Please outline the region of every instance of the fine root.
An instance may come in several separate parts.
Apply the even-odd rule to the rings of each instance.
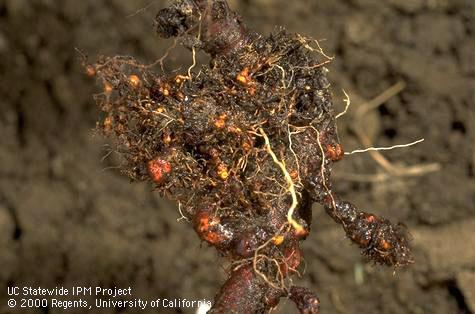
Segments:
[[[352,155],[358,153],[363,153],[371,151],[382,151],[393,150],[393,149],[409,147],[415,145],[424,141],[424,139],[423,138],[416,141],[406,144],[401,144],[395,145],[388,147],[371,147],[363,149],[360,149],[354,150],[350,152],[345,152],[345,155]]]
[[[344,111],[336,115],[335,119],[338,119],[346,114],[350,106],[351,102],[349,95],[347,94],[345,90],[342,90],[345,96],[345,97],[344,101],[346,105]]]
[[[302,234],[306,232],[302,225],[297,222],[293,217],[295,209],[297,208],[298,202],[297,196],[292,178],[286,168],[285,164],[279,160],[273,151],[271,147],[270,142],[268,137],[262,128],[259,128],[259,132],[263,137],[265,141],[266,150],[271,156],[273,160],[279,167],[284,175],[285,178],[288,185],[288,191],[291,195],[292,201],[291,205],[287,213],[287,220],[289,223],[295,230],[297,234]]]
[[[398,82],[371,100],[358,107],[356,111],[353,123],[352,128],[363,146],[368,147],[364,149],[360,149],[345,153],[345,155],[350,155],[358,153],[368,152],[373,159],[384,171],[384,173],[376,174],[358,174],[346,173],[341,177],[347,180],[369,182],[380,182],[385,181],[393,177],[407,177],[424,175],[428,173],[440,170],[440,165],[436,163],[423,164],[411,166],[403,166],[395,165],[379,152],[383,151],[412,146],[424,141],[424,138],[408,144],[401,144],[388,147],[374,147],[369,137],[362,126],[364,123],[364,116],[370,111],[374,110],[393,97],[402,91],[406,86],[404,82]]]

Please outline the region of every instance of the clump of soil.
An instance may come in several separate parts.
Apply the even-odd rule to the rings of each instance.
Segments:
[[[393,225],[385,219],[359,210],[351,203],[343,201],[332,190],[331,176],[332,164],[342,159],[343,151],[338,136],[325,65],[331,61],[316,41],[278,29],[266,38],[248,30],[237,15],[230,10],[225,1],[194,1],[182,0],[159,12],[156,21],[157,32],[163,37],[176,37],[192,51],[193,64],[186,72],[178,74],[158,73],[131,57],[102,57],[96,64],[87,66],[88,73],[97,76],[103,86],[103,93],[95,97],[105,116],[98,126],[105,135],[114,138],[117,151],[124,157],[123,172],[133,180],[152,181],[161,195],[178,203],[184,219],[191,221],[199,237],[213,246],[230,261],[230,277],[216,297],[212,312],[219,313],[229,311],[260,313],[275,307],[281,297],[286,296],[293,300],[302,313],[317,313],[319,305],[317,297],[306,289],[292,285],[291,275],[298,273],[302,255],[298,244],[309,234],[311,221],[311,205],[315,202],[323,204],[328,214],[342,226],[348,237],[362,249],[362,253],[374,262],[397,267],[412,263],[404,228]],[[196,65],[195,54],[201,49],[211,56],[210,65]]]

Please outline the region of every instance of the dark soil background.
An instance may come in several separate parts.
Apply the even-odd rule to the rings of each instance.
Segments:
[[[350,245],[342,230],[327,217],[320,206],[315,206],[312,233],[303,246],[307,268],[299,283],[312,288],[321,297],[322,313],[475,313],[475,2],[471,0],[325,0],[302,1],[270,0],[240,1],[230,2],[244,17],[250,27],[267,34],[277,25],[285,25],[288,30],[321,39],[326,52],[337,57],[329,67],[337,112],[344,109],[342,88],[349,92],[352,102],[349,112],[339,120],[340,136],[347,151],[363,147],[351,129],[358,107],[401,80],[406,88],[366,116],[362,123],[375,146],[389,146],[426,138],[421,145],[382,153],[395,165],[410,166],[438,163],[440,170],[412,176],[392,176],[374,183],[372,174],[384,174],[384,170],[368,154],[348,155],[334,170],[335,190],[362,208],[406,224],[411,231],[416,262],[413,266],[397,271],[365,264],[356,247]],[[93,0],[2,0],[0,7],[0,313],[18,312],[7,308],[7,286],[131,286],[135,296],[147,299],[164,298],[211,299],[225,277],[214,250],[202,244],[186,222],[176,222],[179,215],[176,206],[159,199],[149,184],[131,183],[116,170],[117,156],[108,153],[108,144],[93,132],[99,113],[91,96],[100,89],[82,71],[76,46],[93,59],[98,55],[133,55],[146,64],[159,58],[171,43],[155,36],[152,23],[157,10],[166,5],[163,1]],[[191,54],[178,48],[166,62],[168,68],[186,70],[191,62]],[[289,302],[282,302],[277,313],[295,313]],[[159,313],[193,313],[190,309],[170,311],[162,308]],[[60,313],[58,309],[41,309],[30,313]]]

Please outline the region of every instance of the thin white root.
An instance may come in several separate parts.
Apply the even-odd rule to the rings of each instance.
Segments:
[[[350,155],[358,153],[364,153],[370,151],[382,151],[393,150],[393,149],[409,147],[415,145],[424,141],[424,138],[423,138],[421,139],[420,139],[411,143],[406,144],[402,144],[396,145],[389,147],[371,147],[364,149],[352,150],[354,151],[349,152],[345,152],[345,155]]]
[[[192,72],[191,74],[192,69],[196,66],[196,50],[194,46],[192,48],[192,64],[188,69],[188,78],[191,82],[192,78]]]
[[[424,138],[412,143],[403,145],[396,145],[392,147],[384,148],[372,147],[372,142],[362,127],[363,123],[363,118],[366,113],[377,108],[390,99],[402,91],[406,86],[405,82],[400,81],[389,88],[373,99],[360,106],[356,111],[353,125],[353,129],[362,144],[370,148],[345,153],[345,155],[349,155],[362,152],[369,152],[370,156],[385,170],[385,173],[377,174],[364,175],[356,174],[349,174],[344,178],[352,181],[373,182],[380,182],[388,180],[393,177],[403,177],[424,175],[424,174],[440,170],[440,166],[438,163],[422,164],[411,166],[404,166],[394,165],[382,155],[379,151],[392,149],[402,147],[408,147],[422,142]]]
[[[192,69],[196,66],[196,52],[195,45],[193,45],[192,50],[192,64],[188,69],[188,78],[191,82],[192,78],[192,72],[191,74]],[[201,37],[201,31],[202,25],[201,21],[202,17],[200,13],[199,15],[199,19],[198,30],[197,40],[200,41]]]
[[[317,52],[324,56],[327,60],[331,60],[330,61],[334,59],[334,56],[331,57],[326,54],[320,45],[319,41],[315,39],[311,40],[309,40],[299,34],[297,34],[297,37],[299,41],[304,47],[313,52]],[[309,45],[309,41],[313,41],[317,45],[317,49],[314,48]]]
[[[298,234],[305,232],[304,228],[292,217],[298,204],[298,202],[294,184],[292,179],[285,166],[283,162],[279,161],[277,157],[271,148],[269,139],[263,129],[259,127],[259,131],[264,138],[266,147],[266,150],[271,156],[273,160],[280,168],[287,182],[288,186],[288,190],[291,195],[292,199],[292,203],[287,213],[287,219],[290,225],[295,229]]]
[[[336,120],[338,119],[347,113],[349,106],[350,108],[351,101],[349,96],[346,92],[345,90],[342,90],[345,96],[344,103],[345,101],[346,105],[344,111],[338,114],[335,118]]]
[[[182,217],[177,218],[177,222],[180,222],[182,220],[187,220],[185,221],[189,222],[189,219],[186,217],[184,215],[181,208],[181,202],[178,202],[178,210],[181,216]]]

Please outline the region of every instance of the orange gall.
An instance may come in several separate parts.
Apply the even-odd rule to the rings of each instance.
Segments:
[[[165,175],[169,174],[172,170],[172,168],[169,162],[165,160],[157,158],[150,160],[147,164],[147,169],[150,176],[153,182],[157,183],[157,184],[162,182]]]

